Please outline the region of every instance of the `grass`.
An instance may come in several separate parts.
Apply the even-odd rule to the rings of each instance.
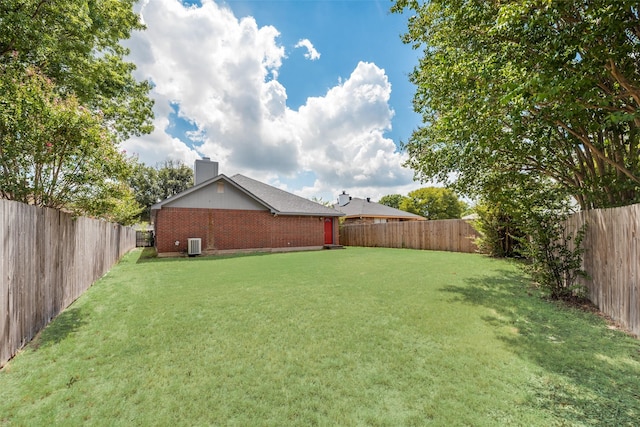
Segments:
[[[58,318],[0,372],[0,425],[254,425],[275,426],[292,425],[353,426],[468,425],[473,426],[636,425],[640,416],[640,342],[610,328],[598,316],[544,301],[526,286],[527,281],[511,263],[468,254],[350,247],[346,250],[211,258],[155,259],[134,250]]]

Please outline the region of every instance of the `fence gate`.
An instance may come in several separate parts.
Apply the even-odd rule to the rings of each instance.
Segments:
[[[154,246],[154,240],[153,231],[136,231],[136,247],[150,247]]]

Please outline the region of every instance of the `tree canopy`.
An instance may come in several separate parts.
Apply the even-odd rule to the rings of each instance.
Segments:
[[[160,189],[160,200],[163,200],[179,193],[194,185],[194,176],[193,169],[181,161],[167,160],[156,166],[158,173],[158,185]]]
[[[131,135],[145,133],[151,130],[152,102],[147,96],[150,86],[148,82],[137,82],[132,75],[135,65],[124,60],[128,50],[120,45],[120,41],[129,37],[131,31],[143,28],[132,8],[134,1],[7,0],[0,4],[0,197],[38,205],[72,210],[83,213],[115,219],[132,216],[132,210],[115,201],[134,201],[124,181],[131,170],[130,160],[118,147],[119,141]]]
[[[455,193],[450,189],[438,187],[426,187],[410,192],[400,203],[399,209],[419,215],[431,220],[450,219],[460,218],[462,213],[464,204],[460,202]]]
[[[136,201],[143,207],[142,216],[142,220],[149,220],[150,216],[150,209],[152,205],[181,192],[191,187],[194,183],[193,170],[182,162],[171,160],[167,160],[153,167],[140,163],[136,165],[133,172],[128,181],[134,193]]]
[[[405,197],[400,194],[389,194],[391,195],[386,195],[380,198],[379,202],[377,203],[382,204],[396,209],[400,209],[400,204]]]
[[[34,69],[53,81],[57,95],[63,99],[71,95],[77,97],[79,103],[94,112],[99,112],[103,124],[122,138],[132,135],[151,131],[152,102],[147,96],[150,86],[147,81],[139,82],[132,75],[135,65],[123,59],[129,52],[119,41],[129,38],[132,31],[145,29],[137,15],[133,11],[134,0],[107,1],[109,0],[5,0],[0,5],[2,28],[0,32],[0,65],[3,71],[6,66]]]
[[[502,1],[450,0],[397,0],[393,11],[413,11],[404,41],[424,50],[423,56],[410,78],[417,87],[413,108],[423,116],[424,125],[414,132],[405,146],[409,155],[408,163],[422,180],[441,180],[467,195],[496,197],[507,182],[511,186],[554,183],[586,209],[630,204],[640,201],[640,111],[640,24],[638,2],[629,0],[543,1],[508,0]]]

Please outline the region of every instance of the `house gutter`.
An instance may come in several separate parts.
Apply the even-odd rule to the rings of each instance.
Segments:
[[[316,217],[320,216],[325,217],[339,217],[347,215],[345,214],[340,212],[335,214],[329,213],[311,213],[291,212],[287,212],[271,211],[271,213],[275,216],[281,215],[282,216],[307,216]]]

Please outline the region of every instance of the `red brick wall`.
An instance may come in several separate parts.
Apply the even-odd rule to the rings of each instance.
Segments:
[[[324,225],[323,218],[302,216],[274,216],[267,211],[231,210],[192,208],[163,208],[157,212],[155,223],[156,231],[156,246],[159,253],[168,252],[183,252],[187,250],[187,238],[201,237],[203,250],[215,250],[320,246],[324,245]],[[338,227],[334,226],[334,242],[338,242],[337,231]],[[179,240],[179,246],[174,244]]]

